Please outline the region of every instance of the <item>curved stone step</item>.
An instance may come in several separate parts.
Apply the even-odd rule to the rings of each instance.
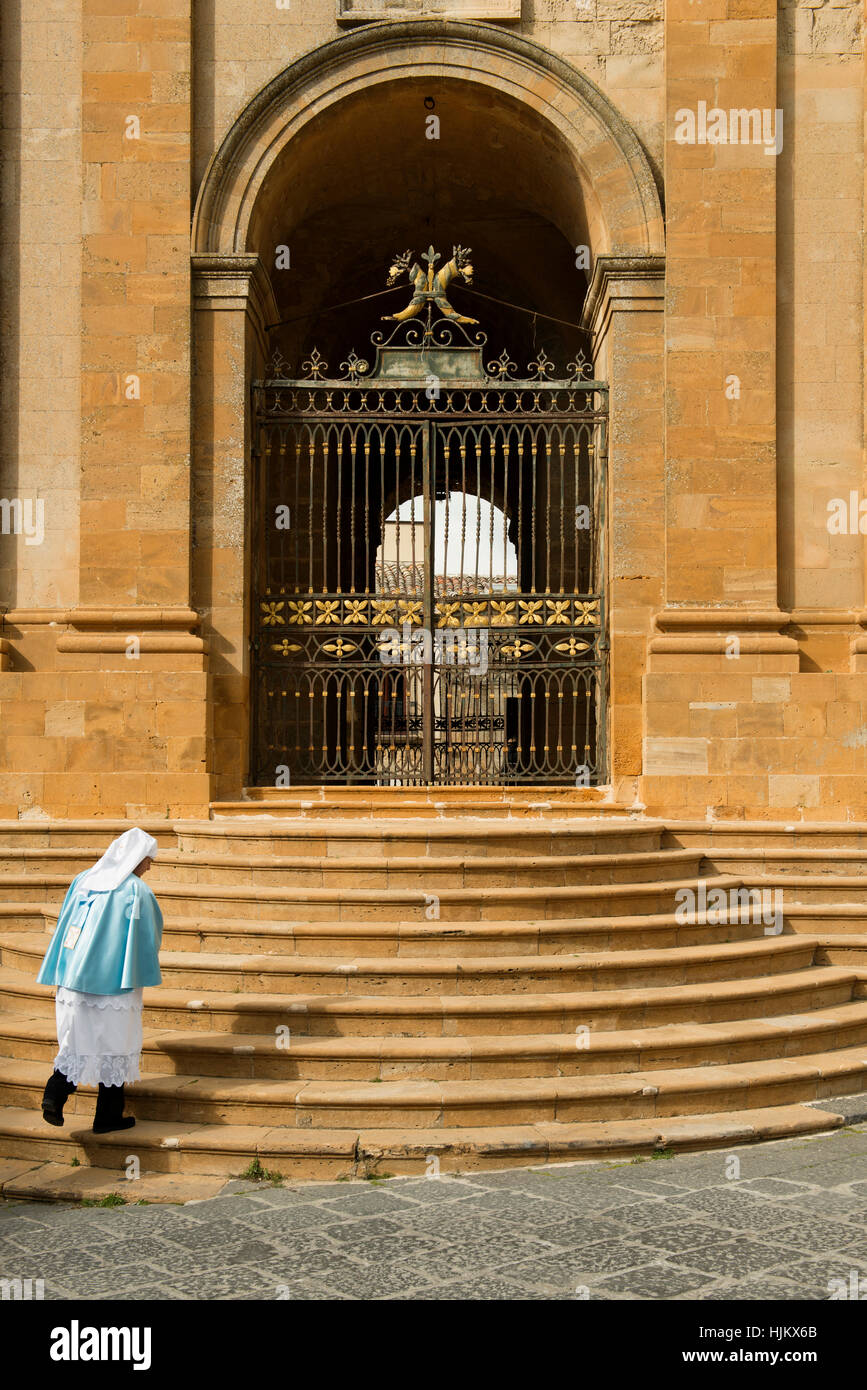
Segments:
[[[174,848],[178,842],[174,823],[163,818],[132,820],[94,818],[62,820],[49,818],[10,820],[0,820],[0,847],[40,847],[60,849],[67,847],[74,850],[89,848],[92,863],[111,841],[132,827],[137,826],[156,839],[159,845]]]
[[[405,1078],[375,1082],[326,1079],[253,1079],[173,1075],[149,1076],[128,1089],[130,1112],[145,1120],[262,1128],[460,1128],[468,1126],[575,1123],[650,1118],[746,1108],[747,1100],[758,1107],[802,1102],[867,1090],[867,1048],[861,1044],[837,1050],[787,1058],[674,1069],[650,1069],[614,1075],[432,1081]],[[45,1074],[34,1062],[6,1062],[4,1091],[14,1091],[15,1073],[26,1075],[23,1094],[36,1106]],[[75,1096],[75,1106],[91,1115],[85,1090]]]
[[[863,909],[865,905],[865,877],[861,874],[832,873],[817,875],[778,871],[751,874],[748,883],[749,888],[755,891],[779,891],[784,911],[793,905],[824,904],[850,904]],[[714,879],[707,879],[709,885]]]
[[[326,828],[305,819],[257,815],[254,819],[207,821],[30,820],[0,821],[0,846],[11,850],[23,848],[65,850],[77,856],[85,850],[91,863],[111,840],[136,823],[154,837],[164,851],[227,853],[242,860],[250,853],[329,857],[474,856],[510,854],[516,848],[527,855],[614,853],[661,850],[665,832],[662,823],[631,817],[607,820],[561,820],[548,816],[538,821],[495,819],[444,821],[427,819],[418,823],[402,818],[359,821],[348,806],[342,819],[330,820]]]
[[[709,854],[722,847],[755,848],[813,848],[832,854],[839,848],[867,850],[867,821],[837,821],[806,820],[790,823],[769,821],[709,820],[664,820],[666,842],[687,846],[703,846]]]
[[[168,850],[159,855],[156,868],[148,880],[159,894],[168,884],[334,889],[413,890],[422,882],[429,893],[443,888],[558,887],[667,881],[673,877],[698,878],[703,857],[700,851],[685,850],[546,856],[536,855],[371,858],[367,856],[305,856],[249,855],[243,861],[237,856],[200,851],[193,853]],[[67,883],[93,863],[93,851],[27,848],[0,849],[0,879],[8,874],[18,879],[33,876],[65,876]]]
[[[374,955],[555,954],[571,951],[664,948],[752,939],[765,934],[760,912],[740,910],[721,922],[679,921],[679,913],[655,913],[642,915],[446,923],[437,932],[433,922],[380,921],[327,923],[256,921],[247,917],[218,919],[173,917],[165,923],[163,943],[168,950],[214,950],[224,953],[266,953]],[[789,904],[782,914],[785,932],[845,940],[867,932],[867,904]],[[53,932],[59,904],[8,902],[0,905],[0,931]]]
[[[520,1033],[575,1033],[578,1028],[598,1030],[659,1026],[663,1024],[771,1017],[831,1007],[859,998],[864,974],[855,968],[825,965],[780,974],[663,987],[529,994],[519,991],[509,994],[480,993],[427,995],[367,994],[350,991],[344,980],[342,992],[303,995],[172,989],[165,986],[145,991],[144,1019],[147,1026],[223,1032],[269,1032],[279,1037],[287,1028],[292,1036],[441,1036]],[[49,1017],[54,1015],[53,989],[36,984],[31,977],[4,966],[0,970],[0,1001],[5,1011],[33,1017]]]
[[[664,829],[660,823],[635,819],[603,821],[563,821],[549,817],[539,822],[523,820],[494,820],[449,822],[393,820],[362,821],[348,818],[330,821],[326,827],[304,820],[259,818],[236,821],[222,819],[209,822],[176,822],[177,846],[181,852],[218,852],[242,858],[250,854],[306,855],[339,858],[346,856],[385,857],[496,856],[518,851],[528,855],[553,855],[660,851],[663,847]]]
[[[357,955],[390,956],[456,956],[539,955],[644,949],[674,949],[692,945],[751,940],[764,935],[763,924],[748,920],[709,925],[680,924],[672,913],[641,916],[472,923],[450,922],[437,929],[436,922],[310,923],[253,923],[245,919],[215,921],[173,918],[164,926],[163,947],[169,950],[267,954],[277,952],[298,955],[341,955],[353,960]]]
[[[232,1079],[326,1079],[379,1081],[399,1079],[459,1080],[506,1079],[513,1077],[613,1075],[638,1070],[717,1065],[826,1051],[867,1043],[867,1000],[860,999],[801,1014],[658,1026],[618,1031],[431,1037],[427,1036],[313,1037],[259,1033],[217,1033],[147,1028],[142,1063],[145,1080],[155,1075],[180,1074]],[[5,1013],[0,1020],[0,1055],[3,1059],[0,1104],[24,1104],[3,1086],[27,1084],[32,1088],[27,1103],[38,1107],[42,1087],[57,1049],[53,1018]],[[37,1064],[30,1073],[16,1073],[13,1062]]]
[[[429,1130],[276,1129],[141,1122],[135,1126],[135,1149],[145,1178],[164,1175],[168,1192],[177,1174],[238,1175],[256,1156],[265,1169],[282,1173],[291,1180],[362,1177],[388,1173],[413,1175],[479,1170],[620,1157],[663,1151],[705,1149],[832,1131],[844,1123],[843,1117],[799,1103],[736,1111],[600,1123],[548,1124]],[[0,1108],[0,1145],[6,1155],[68,1166],[74,1157],[86,1172],[87,1166],[118,1172],[118,1191],[139,1194],[138,1184],[126,1184],[122,1172],[128,1168],[131,1133],[95,1135],[87,1127],[52,1129],[30,1111]]]
[[[411,954],[442,953],[444,942],[452,942],[456,955],[464,944],[472,944],[481,953],[510,953],[510,941],[516,951],[559,952],[570,948],[615,950],[649,947],[674,947],[690,943],[749,939],[765,931],[759,910],[742,908],[723,914],[723,922],[682,920],[680,912],[593,916],[478,922],[446,922],[439,937],[432,935],[430,922],[390,921],[317,923],[260,921],[246,917],[201,918],[174,916],[167,921],[163,940],[171,948],[196,950],[210,942],[211,948],[230,953],[250,949],[260,952],[285,949],[280,942],[292,942],[297,953],[310,953],[311,944],[326,953],[343,950],[384,955],[399,953],[403,944],[412,943]],[[798,934],[845,937],[867,933],[867,903],[821,902],[785,904],[782,914],[784,930]],[[53,931],[58,916],[59,900],[51,903],[8,900],[0,905],[0,930]]]
[[[682,899],[677,896],[683,890],[699,894],[698,879],[556,887],[443,888],[432,894],[423,884],[416,892],[402,889],[330,889],[247,886],[220,887],[204,883],[189,884],[167,883],[156,877],[148,879],[166,916],[189,917],[192,903],[198,915],[208,918],[254,914],[260,919],[290,921],[429,920],[435,910],[439,920],[459,921],[571,917],[575,915],[605,916],[674,911]],[[61,901],[70,883],[66,876],[35,874],[0,874],[0,895],[21,902],[45,903]],[[741,887],[737,878],[721,877],[712,880],[712,886],[724,892]]]
[[[863,886],[867,887],[867,856],[864,849],[850,846],[829,848],[811,847],[777,847],[765,846],[748,848],[721,846],[711,850],[707,857],[715,872],[743,876],[746,882],[757,873],[779,875],[841,875],[862,879]]]
[[[409,997],[435,993],[484,994],[626,989],[639,985],[645,988],[747,978],[808,969],[814,962],[816,943],[805,934],[662,949],[566,954],[463,957],[361,956],[354,958],[273,953],[259,954],[160,951],[163,984],[168,988],[281,994],[338,993]],[[45,953],[46,936],[18,932],[0,934],[0,965],[36,976]]]
[[[338,889],[353,888],[412,890],[422,884],[428,893],[443,888],[559,887],[667,882],[673,878],[698,879],[704,855],[694,850],[660,850],[647,852],[599,853],[584,855],[513,855],[410,857],[372,859],[367,856],[356,857],[251,855],[242,863],[233,855],[168,852],[158,858],[159,884],[190,883],[224,886],[245,885],[267,887]],[[0,854],[0,872],[8,870]],[[7,856],[9,872],[13,869],[11,858]]]

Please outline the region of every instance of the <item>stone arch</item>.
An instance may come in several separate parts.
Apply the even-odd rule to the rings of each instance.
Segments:
[[[251,461],[254,450],[249,382],[263,370],[271,351],[267,327],[280,325],[282,289],[268,272],[267,228],[283,210],[280,188],[292,190],[291,217],[298,221],[323,185],[314,182],[305,194],[305,180],[327,161],[330,131],[341,137],[367,95],[379,93],[386,102],[424,81],[457,90],[467,108],[504,120],[504,145],[519,140],[525,167],[533,172],[522,192],[537,221],[548,218],[565,258],[558,283],[545,256],[537,258],[533,289],[549,294],[568,281],[581,294],[571,247],[586,241],[591,253],[586,296],[570,306],[593,345],[597,375],[612,384],[605,510],[609,548],[609,619],[615,676],[627,660],[630,679],[614,681],[610,706],[612,784],[631,787],[640,768],[641,679],[645,660],[634,631],[637,612],[660,607],[664,572],[662,304],[664,229],[661,199],[646,155],[635,133],[606,96],[573,66],[524,38],[488,25],[435,21],[375,24],[319,47],[276,76],[240,113],[209,164],[198,195],[192,230],[195,336],[193,489],[196,536],[192,557],[193,591],[209,645],[209,762],[215,799],[238,798],[247,780],[250,748]],[[544,175],[538,161],[527,163],[528,141],[554,154]],[[311,308],[321,287],[310,285]]]
[[[270,172],[292,141],[310,124],[347,97],[408,76],[456,80],[487,88],[523,104],[557,132],[570,151],[587,210],[587,229],[594,262],[599,255],[640,256],[662,254],[664,232],[660,199],[647,156],[634,132],[606,96],[573,66],[525,38],[484,25],[442,21],[375,24],[326,44],[297,60],[259,92],[238,117],[209,164],[198,197],[192,227],[193,252],[200,255],[238,255],[255,249],[248,243],[257,200]]]

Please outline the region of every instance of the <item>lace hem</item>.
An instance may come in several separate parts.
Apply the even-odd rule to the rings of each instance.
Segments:
[[[142,1001],[142,993],[140,989],[135,989],[123,994],[107,995],[96,995],[72,990],[62,986],[57,988],[56,1001],[62,1005],[74,1006],[78,1004],[97,1009],[111,1009],[117,1011],[127,1011],[139,1007]]]
[[[101,1083],[106,1086],[117,1086],[140,1079],[140,1054],[116,1055],[81,1055],[64,1048],[55,1057],[53,1067],[75,1085],[96,1086]]]

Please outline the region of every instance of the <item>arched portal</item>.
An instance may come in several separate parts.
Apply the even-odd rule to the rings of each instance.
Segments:
[[[381,298],[388,261],[409,246],[418,254],[431,243],[447,256],[456,243],[473,247],[474,284],[454,286],[454,308],[483,322],[491,357],[520,357],[519,376],[543,349],[555,362],[558,377],[582,350],[594,352],[597,377],[607,374],[615,335],[606,305],[611,265],[634,283],[662,249],[662,221],[656,187],[640,144],[611,104],[581,73],[531,43],[488,26],[423,22],[374,26],[324,46],[280,75],[243,112],[211,162],[198,199],[193,231],[197,289],[198,407],[213,444],[200,449],[196,462],[198,604],[213,614],[212,669],[215,690],[213,752],[217,794],[236,795],[253,759],[244,741],[251,707],[249,654],[254,575],[262,557],[251,553],[254,516],[250,462],[255,444],[248,383],[267,378],[275,351],[283,376],[299,377],[314,348],[334,376],[353,350],[369,357],[365,345],[381,314],[402,307],[401,293]],[[403,501],[412,479],[397,478],[394,505]],[[438,139],[429,139],[431,108],[439,119]]]

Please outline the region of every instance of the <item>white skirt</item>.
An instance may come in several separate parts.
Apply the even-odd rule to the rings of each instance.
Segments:
[[[53,1066],[75,1085],[95,1086],[101,1083],[106,1086],[117,1086],[140,1079],[140,1057],[143,1039],[142,1024],[142,988],[113,995],[96,995],[58,987],[56,997],[56,1021],[59,1050]]]

